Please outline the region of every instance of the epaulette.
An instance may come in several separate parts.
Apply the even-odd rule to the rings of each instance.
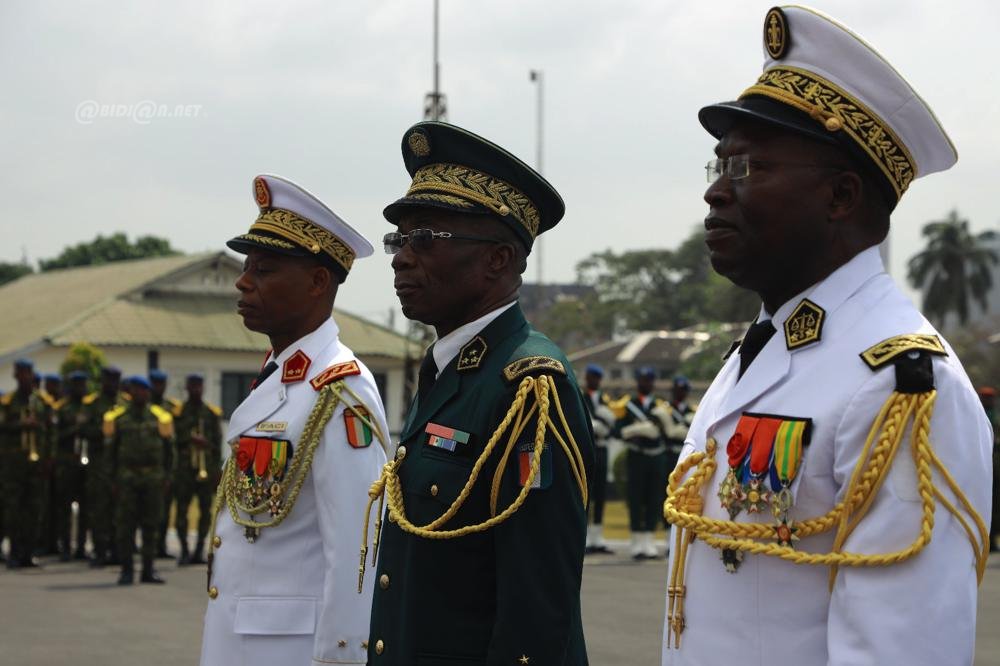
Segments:
[[[320,391],[324,386],[349,376],[362,374],[360,368],[356,361],[352,361],[336,364],[329,367],[311,380],[310,383],[316,391]]]
[[[173,418],[170,412],[161,406],[157,405],[150,405],[149,408],[158,421],[158,428],[160,436],[166,438],[172,437],[174,433],[173,426]]]
[[[126,412],[126,407],[122,405],[118,405],[104,413],[103,419],[102,430],[105,437],[110,437],[114,435],[115,431],[115,421]]]
[[[183,403],[179,403],[181,404],[176,404],[171,407],[170,411],[173,417],[177,418],[181,416],[183,409]]]
[[[52,406],[54,410],[58,411],[63,407],[69,402],[69,396],[65,396],[58,400],[54,402]]]
[[[860,354],[863,361],[874,371],[892,363],[896,368],[896,393],[915,394],[931,391],[934,387],[933,370],[931,355],[947,356],[947,352],[938,336],[930,334],[905,334],[886,339],[871,347]]]
[[[82,401],[84,405],[89,405],[95,402],[99,396],[99,392],[95,391],[85,396]]]
[[[221,407],[207,402],[202,403],[217,417],[222,417],[223,411]]]
[[[51,408],[54,409],[56,408],[56,401],[51,394],[44,390],[38,390],[37,393],[44,403]]]
[[[532,356],[515,360],[503,368],[503,377],[509,382],[513,382],[527,375],[549,372],[553,372],[566,375],[566,371],[562,362],[556,359],[546,356]]]
[[[13,398],[16,392],[12,391],[8,393],[0,396],[0,404],[7,406],[12,404]]]

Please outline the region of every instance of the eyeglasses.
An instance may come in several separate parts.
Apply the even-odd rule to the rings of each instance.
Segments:
[[[502,242],[497,239],[484,237],[456,235],[450,232],[440,232],[429,229],[415,229],[407,234],[393,232],[385,234],[383,241],[385,252],[392,255],[399,253],[408,242],[414,252],[427,252],[432,246],[434,239],[447,239],[495,243]]]
[[[751,159],[750,154],[738,154],[725,158],[719,158],[708,161],[705,167],[707,180],[709,183],[713,183],[723,176],[727,176],[731,180],[743,179],[749,176],[751,164],[758,166],[787,166],[841,170],[843,168],[836,166],[811,163],[802,163],[762,160]]]

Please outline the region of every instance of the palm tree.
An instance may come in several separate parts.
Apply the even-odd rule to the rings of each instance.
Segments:
[[[954,312],[962,325],[968,321],[970,298],[975,300],[984,311],[987,307],[986,296],[992,284],[992,269],[1000,260],[990,245],[998,237],[995,231],[986,231],[974,235],[969,232],[967,220],[959,219],[957,210],[951,210],[945,220],[930,222],[923,227],[922,234],[927,240],[926,249],[911,257],[908,263],[908,280],[913,287],[923,292],[923,311],[938,324],[942,324],[948,312]]]

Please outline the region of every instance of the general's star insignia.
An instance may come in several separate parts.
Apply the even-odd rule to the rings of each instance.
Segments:
[[[486,343],[481,336],[476,336],[460,350],[458,358],[457,371],[463,371],[478,368],[488,348]]]
[[[519,663],[522,664],[529,664],[530,660],[530,658],[524,655],[522,655],[519,659]]]

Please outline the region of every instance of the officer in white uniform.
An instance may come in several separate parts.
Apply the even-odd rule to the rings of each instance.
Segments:
[[[365,664],[372,586],[369,580],[358,595],[358,539],[364,534],[366,494],[386,460],[384,448],[388,432],[383,407],[372,373],[338,339],[338,328],[331,316],[334,297],[356,258],[370,256],[372,245],[317,199],[293,183],[275,176],[257,176],[253,193],[260,212],[249,232],[228,242],[229,247],[248,256],[236,285],[241,293],[238,309],[248,329],[268,334],[273,347],[250,394],[233,413],[226,436],[233,453],[225,466],[217,495],[209,561],[208,601],[201,657],[202,666]]]
[[[663,665],[750,664],[847,665],[972,664],[978,587],[985,565],[990,482],[990,427],[955,353],[887,276],[877,248],[888,231],[890,213],[913,178],[951,167],[957,152],[929,108],[892,67],[856,35],[824,15],[802,6],[771,9],[764,25],[765,74],[736,101],[702,108],[699,121],[719,142],[708,170],[706,241],[714,269],[737,284],[755,290],[764,302],[757,320],[728,359],[701,402],[670,484],[664,515],[673,526],[662,658]]]

